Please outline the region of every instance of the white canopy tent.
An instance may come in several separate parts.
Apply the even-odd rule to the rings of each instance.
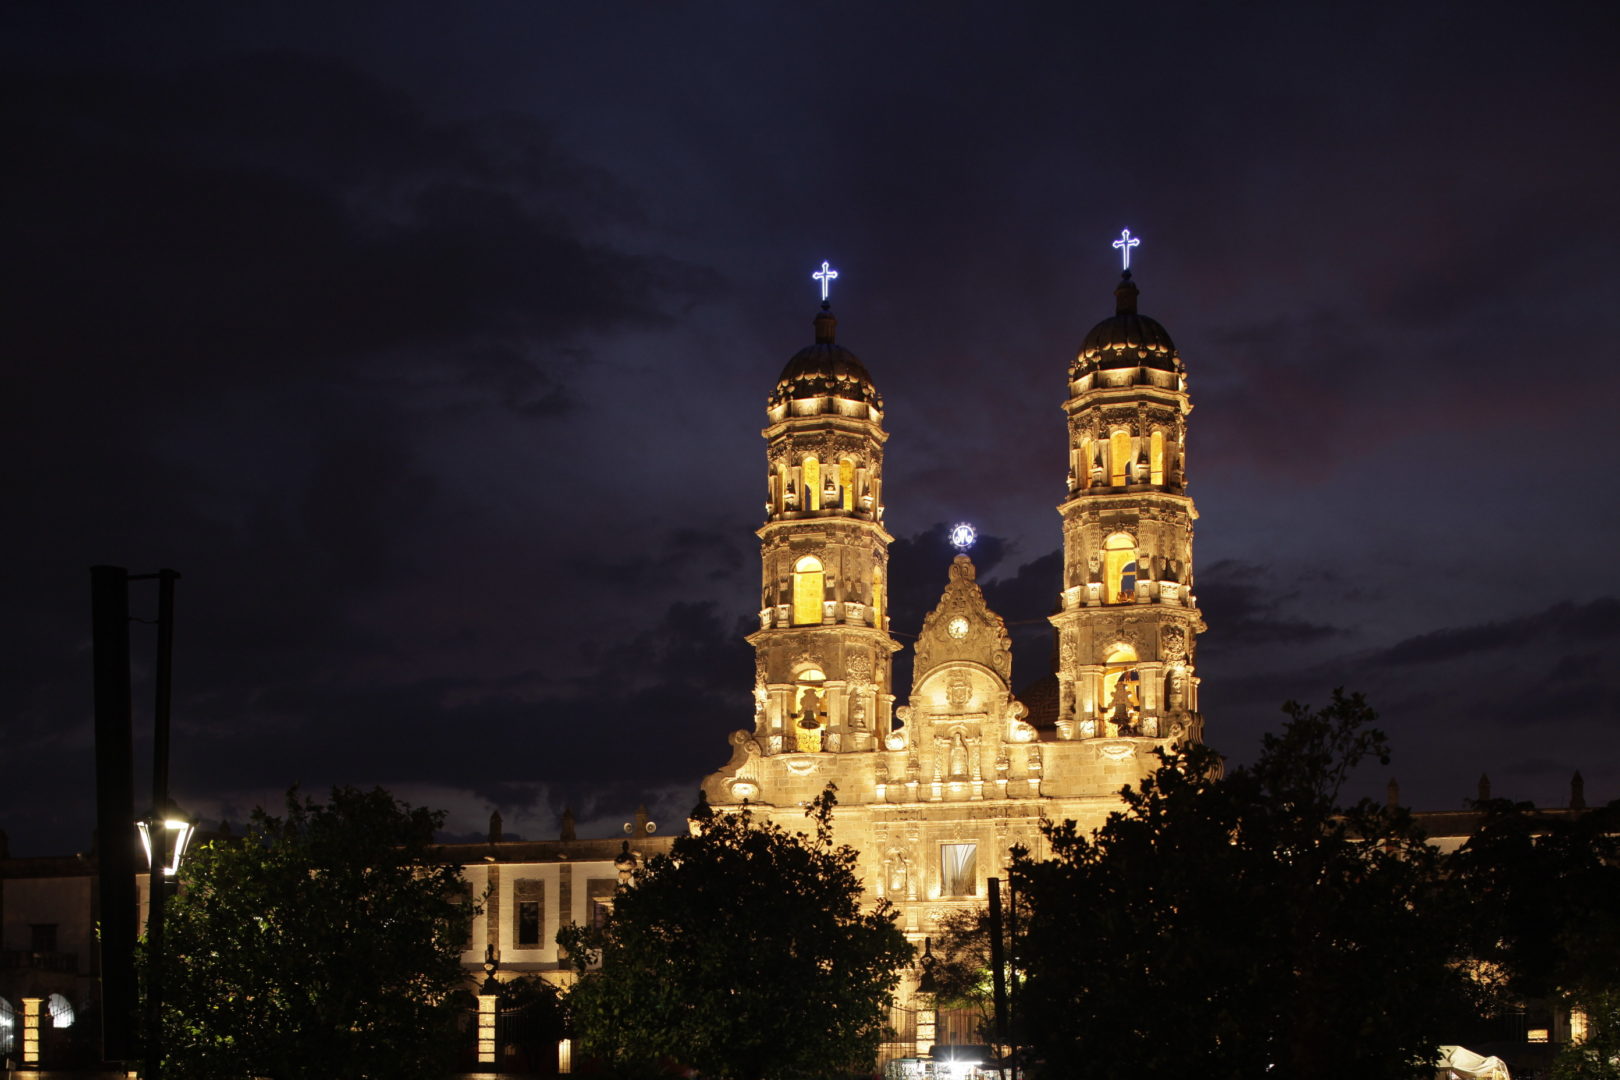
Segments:
[[[1439,1068],[1444,1076],[1458,1080],[1511,1080],[1510,1073],[1505,1063],[1498,1057],[1484,1057],[1460,1046],[1441,1046]]]

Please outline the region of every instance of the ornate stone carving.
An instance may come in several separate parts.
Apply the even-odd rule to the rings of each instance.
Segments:
[[[1183,710],[1185,705],[1185,694],[1186,668],[1178,662],[1169,671],[1166,684],[1166,702],[1168,710],[1172,712],[1178,712]]]
[[[885,861],[884,879],[886,895],[892,899],[907,899],[912,897],[912,884],[911,859],[903,849],[895,848],[890,851]]]
[[[873,667],[871,654],[863,649],[858,649],[848,656],[846,664],[846,674],[851,684],[857,686],[864,686],[870,684]]]
[[[864,694],[857,693],[854,697],[851,707],[851,727],[854,731],[863,733],[870,731],[870,723],[867,714]]]
[[[1187,639],[1185,630],[1177,625],[1168,625],[1161,630],[1161,652],[1164,659],[1172,661],[1179,661],[1187,655]]]
[[[958,669],[950,672],[948,676],[947,689],[947,700],[952,707],[959,709],[964,708],[972,698],[972,679],[967,671]]]
[[[965,556],[956,556],[950,570],[950,579],[938,606],[926,616],[916,649],[916,662],[914,666],[914,688],[941,662],[954,659],[969,659],[983,663],[1003,679],[1010,677],[1010,639],[1003,620],[986,606],[981,588],[976,584],[973,563]],[[954,623],[956,634],[949,632]]]
[[[800,650],[794,657],[793,664],[795,671],[808,668],[813,668],[825,672],[826,668],[825,662],[820,653],[808,648]]]

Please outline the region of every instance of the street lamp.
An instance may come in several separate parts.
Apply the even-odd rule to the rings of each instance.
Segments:
[[[155,832],[161,831],[164,835],[160,845],[163,856],[161,871],[164,882],[174,881],[188,846],[196,831],[196,826],[186,815],[171,803],[161,814],[155,812],[147,819],[140,820],[136,823],[149,871],[154,871],[154,852],[152,838]]]

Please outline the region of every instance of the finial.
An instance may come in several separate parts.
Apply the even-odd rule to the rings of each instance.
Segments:
[[[816,315],[814,322],[816,343],[822,345],[833,344],[835,340],[837,321],[836,317],[824,306],[823,310]]]
[[[1122,230],[1120,239],[1113,241],[1112,246],[1116,249],[1121,250],[1123,258],[1123,264],[1122,268],[1125,272],[1125,276],[1129,278],[1130,250],[1140,245],[1140,239],[1132,237],[1129,228]]]
[[[1477,801],[1482,802],[1488,802],[1491,798],[1491,784],[1488,774],[1482,773],[1478,782],[1478,796]]]
[[[1573,810],[1586,810],[1586,802],[1584,796],[1584,780],[1580,771],[1576,770],[1573,774],[1571,779],[1569,808]]]
[[[1131,280],[1131,273],[1127,270],[1122,275],[1121,283],[1115,288],[1116,304],[1116,315],[1136,314],[1139,289]]]

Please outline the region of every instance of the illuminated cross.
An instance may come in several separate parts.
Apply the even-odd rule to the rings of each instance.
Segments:
[[[830,283],[839,276],[836,269],[831,268],[829,261],[824,261],[821,265],[821,269],[812,275],[813,279],[819,281],[821,286],[822,300],[824,304],[829,301]]]
[[[1140,238],[1132,238],[1128,229],[1124,229],[1120,239],[1113,242],[1112,246],[1117,249],[1121,249],[1123,257],[1123,270],[1129,270],[1130,249],[1140,245]]]

